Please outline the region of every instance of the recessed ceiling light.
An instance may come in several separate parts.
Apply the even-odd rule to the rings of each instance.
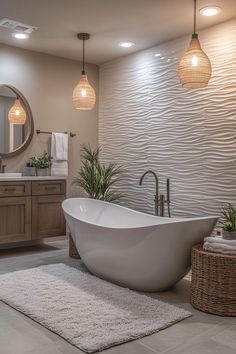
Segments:
[[[214,16],[218,14],[222,11],[221,7],[217,6],[208,6],[206,7],[205,7],[201,9],[200,10],[200,14],[206,16]]]
[[[119,47],[120,46],[124,48],[129,48],[135,45],[133,44],[135,43],[129,42],[123,42],[119,43]]]
[[[158,57],[162,55],[159,53],[154,54],[155,57]]]
[[[18,33],[13,33],[12,36],[17,39],[26,39],[30,36],[28,34],[24,33],[16,32]]]

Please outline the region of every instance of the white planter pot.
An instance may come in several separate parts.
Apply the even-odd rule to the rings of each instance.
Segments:
[[[29,167],[25,166],[23,169],[22,174],[24,176],[35,176],[36,174],[36,168],[34,167]]]
[[[36,175],[39,176],[49,176],[49,168],[37,168],[36,171]]]

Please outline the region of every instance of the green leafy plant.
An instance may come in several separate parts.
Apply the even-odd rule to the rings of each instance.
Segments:
[[[28,160],[27,165],[29,167],[44,168],[48,168],[50,167],[52,163],[52,159],[53,159],[49,154],[45,152],[42,156],[38,157],[32,157]]]
[[[224,206],[221,213],[222,215],[222,219],[220,222],[220,223],[222,226],[224,231],[231,232],[236,232],[236,209],[232,204],[228,203],[228,204]]]
[[[26,164],[27,167],[35,167],[34,164],[34,159],[36,158],[33,157],[29,159]]]
[[[115,192],[110,189],[121,179],[122,171],[122,167],[118,165],[112,163],[106,166],[106,165],[99,162],[99,158],[100,148],[93,150],[88,146],[83,146],[81,155],[82,159],[82,166],[79,172],[78,171],[78,176],[73,179],[73,184],[78,186],[85,190],[89,198],[97,199],[110,202],[116,202],[122,197],[121,194]]]

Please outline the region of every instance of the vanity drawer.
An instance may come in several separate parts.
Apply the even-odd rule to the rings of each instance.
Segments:
[[[55,180],[53,181],[33,181],[32,184],[32,195],[36,196],[39,195],[56,195],[65,194],[66,192],[66,184],[65,180]]]
[[[23,182],[3,181],[5,182],[0,182],[0,197],[23,196],[30,196],[31,194],[31,182]]]

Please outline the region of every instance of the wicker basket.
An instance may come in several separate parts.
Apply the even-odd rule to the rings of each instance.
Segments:
[[[202,311],[213,314],[224,316],[236,316],[236,256],[226,255],[204,251],[202,245],[197,245],[192,248],[192,270],[191,293],[191,304],[196,308]]]
[[[73,258],[80,258],[80,256],[77,249],[71,236],[70,234],[69,236],[69,256]]]

